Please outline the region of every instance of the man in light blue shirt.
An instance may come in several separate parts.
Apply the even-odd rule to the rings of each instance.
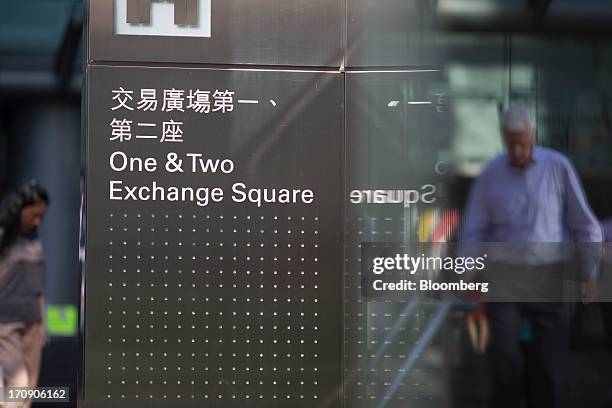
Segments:
[[[587,202],[578,179],[569,161],[560,153],[534,144],[530,118],[524,123],[507,122],[515,126],[514,130],[504,129],[504,136],[508,152],[499,156],[488,164],[471,189],[462,238],[463,242],[559,243],[571,240],[584,243],[603,242],[601,229]],[[540,254],[538,250],[526,254],[522,253],[520,263],[541,264],[563,260],[564,253]],[[520,114],[529,115],[525,108],[515,108],[504,115],[507,121]],[[495,260],[513,263],[514,255],[500,252]],[[526,128],[521,132],[521,125]]]
[[[510,279],[522,280],[526,276],[554,276],[557,271],[561,282],[560,264],[567,259],[566,246],[559,244],[571,240],[581,243],[602,243],[602,233],[598,222],[590,209],[576,174],[568,160],[558,152],[536,145],[534,141],[535,129],[534,121],[526,107],[517,106],[504,113],[501,124],[507,151],[489,163],[472,187],[465,214],[465,222],[460,236],[463,243],[505,243],[489,245],[491,265]],[[559,406],[560,391],[563,385],[568,346],[568,313],[564,304],[541,301],[525,302],[516,299],[510,302],[488,303],[487,308],[491,336],[490,351],[494,370],[491,406],[497,408],[520,408],[523,385],[523,375],[527,375],[529,406],[543,408]],[[529,320],[533,332],[532,351],[527,370],[523,370],[524,365],[520,337],[523,319]],[[586,262],[586,275],[593,275],[596,270],[593,263]]]

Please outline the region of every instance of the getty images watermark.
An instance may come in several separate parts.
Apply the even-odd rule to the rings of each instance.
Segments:
[[[480,300],[498,302],[572,302],[584,300],[584,289],[586,284],[594,294],[593,301],[612,302],[612,279],[609,272],[612,268],[602,261],[603,246],[599,243],[531,243],[527,242],[485,243],[374,243],[362,242],[361,247],[361,259],[362,293],[369,301],[405,301],[408,296],[419,295],[437,298],[457,297],[469,299],[477,294]]]

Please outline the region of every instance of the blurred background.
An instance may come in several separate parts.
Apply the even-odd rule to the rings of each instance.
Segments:
[[[601,0],[348,0],[348,33],[346,62],[348,67],[434,67],[442,73],[425,78],[377,75],[356,78],[347,73],[347,92],[369,102],[347,106],[347,133],[353,132],[348,143],[347,184],[362,187],[364,179],[376,186],[410,187],[420,180],[430,181],[431,169],[419,174],[408,164],[416,159],[448,162],[453,168],[452,179],[445,178],[449,208],[461,209],[472,181],[486,162],[503,150],[498,125],[500,111],[515,103],[527,104],[536,116],[538,142],[567,154],[577,169],[595,214],[603,220],[612,216],[612,28],[612,2]],[[46,285],[48,343],[44,351],[40,386],[70,386],[74,402],[81,363],[78,335],[81,288],[79,257],[79,213],[85,148],[81,112],[84,61],[83,40],[84,1],[60,0],[0,0],[0,194],[35,177],[48,191],[52,202],[40,230],[47,262]],[[362,353],[380,354],[379,369],[391,366],[385,355],[398,356],[398,366],[416,350],[421,357],[410,375],[402,375],[399,383],[409,385],[381,406],[484,407],[486,399],[487,367],[483,358],[470,351],[463,322],[466,313],[430,304],[414,307],[408,317],[404,307],[367,306],[355,303],[349,311],[370,313],[369,324],[384,328],[421,326],[428,350],[407,348],[405,339],[373,352],[356,341],[363,334],[346,332],[354,341],[355,361],[348,357],[347,368],[359,366]],[[610,391],[610,349],[606,349],[606,316],[599,304],[575,307],[572,334],[571,380],[567,390],[566,406],[612,407]],[[403,220],[388,228],[418,240],[418,227],[425,211],[388,213],[362,208],[350,214],[349,243],[380,239],[372,234],[388,216]],[[379,382],[383,374],[352,382],[349,406],[368,405],[356,397],[382,393],[398,376]],[[432,108],[445,107],[435,112],[404,109],[400,115],[388,116],[390,104],[396,98],[402,102],[419,96],[435,102]],[[346,299],[358,299],[360,280],[348,284]],[[429,386],[409,387],[411,378]],[[346,249],[358,259],[358,245]]]
[[[411,299],[404,303],[363,301],[365,282],[362,275],[363,243],[453,241],[472,184],[486,163],[504,150],[500,124],[501,112],[515,105],[526,105],[536,120],[536,142],[565,154],[575,167],[593,211],[600,222],[612,217],[612,112],[610,108],[612,84],[612,3],[604,0],[382,0],[349,0],[346,57],[346,177],[348,190],[412,190],[426,184],[436,184],[438,190],[436,205],[348,205],[347,210],[345,257],[345,346],[346,399],[348,407],[487,407],[493,368],[486,353],[479,352],[469,332],[476,333],[474,322],[487,317],[444,299]],[[568,304],[571,309],[569,376],[561,402],[561,407],[612,407],[612,340],[610,303]],[[524,356],[533,356],[533,333],[527,323],[520,340]],[[610,263],[603,263],[604,277],[610,276]]]
[[[79,235],[80,177],[84,162],[84,145],[81,130],[81,90],[83,63],[83,1],[29,0],[24,1],[2,0],[0,16],[0,194],[35,178],[50,194],[51,204],[39,231],[44,247],[47,268],[45,282],[47,306],[46,318],[48,337],[43,356],[40,385],[70,386],[72,401],[76,400],[77,381],[81,363],[78,342],[78,309],[80,297]]]

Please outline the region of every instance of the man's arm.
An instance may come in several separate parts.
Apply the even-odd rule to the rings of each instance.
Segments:
[[[481,256],[482,250],[482,242],[486,240],[486,236],[490,221],[490,213],[486,204],[485,181],[482,175],[473,182],[471,187],[467,203],[464,210],[459,235],[458,255],[469,257],[476,257]]]
[[[486,233],[490,222],[490,216],[488,208],[486,204],[485,185],[484,177],[481,174],[474,182],[470,190],[468,201],[464,211],[462,224],[460,232],[460,241],[464,243],[479,243],[485,241],[486,237]]]
[[[598,221],[590,208],[580,182],[573,168],[567,161],[565,165],[566,185],[565,191],[566,207],[566,220],[571,233],[572,233],[575,241],[581,243],[602,243],[603,237],[601,227]]]
[[[583,299],[585,302],[590,301],[595,292],[599,269],[599,265],[602,255],[602,247],[603,235],[600,225],[589,206],[580,182],[573,168],[569,162],[565,162],[565,166],[566,186],[565,190],[566,210],[566,222],[575,242],[577,243],[582,275],[586,282],[583,292]]]

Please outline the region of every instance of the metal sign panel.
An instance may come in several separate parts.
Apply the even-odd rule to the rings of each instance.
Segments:
[[[428,365],[414,358],[425,345],[430,353],[440,353],[439,336],[427,339],[428,328],[435,313],[434,305],[421,302],[418,293],[398,292],[397,298],[371,296],[366,249],[378,243],[386,248],[391,242],[420,242],[431,238],[423,236],[423,220],[442,213],[449,202],[443,172],[448,167],[444,161],[450,145],[450,116],[448,111],[444,73],[436,69],[407,72],[347,72],[346,77],[346,102],[345,253],[345,382],[344,394],[347,407],[364,408],[378,407],[397,408],[423,401],[424,406],[444,406],[443,395],[445,375],[441,357],[439,363]]]
[[[341,173],[342,147],[342,77],[336,73],[181,69],[181,75],[168,68],[89,66],[88,71],[88,132],[86,301],[84,398],[86,407],[129,406],[260,406],[339,407],[341,383],[341,276],[340,243],[342,196]]]

